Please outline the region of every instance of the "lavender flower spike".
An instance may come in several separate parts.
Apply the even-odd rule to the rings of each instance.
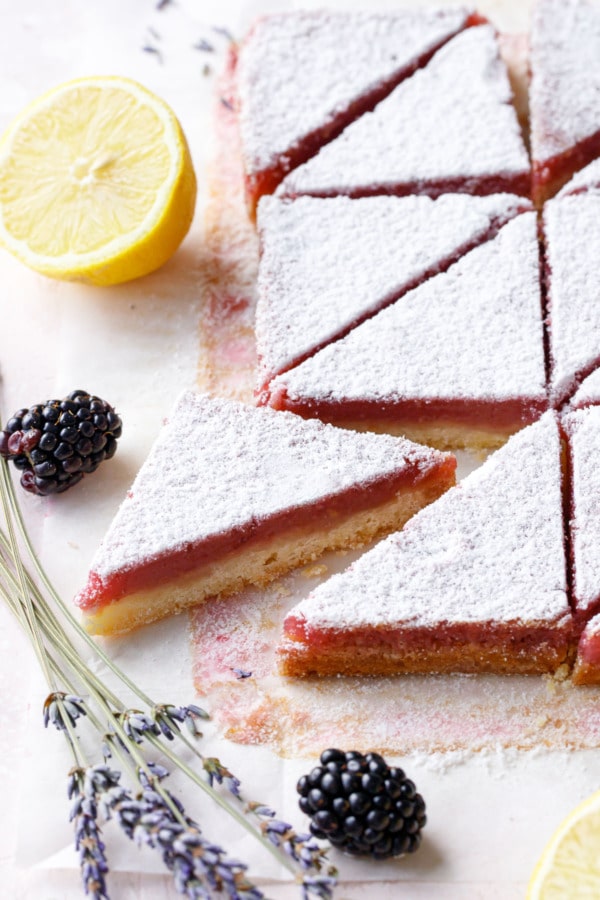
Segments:
[[[180,815],[176,816],[161,794],[151,787],[144,773],[140,780],[143,790],[135,801],[128,796],[119,797],[116,793],[112,811],[122,828],[129,837],[160,852],[165,865],[172,871],[177,891],[191,900],[209,900],[213,892],[221,892],[233,900],[260,900],[264,895],[245,878],[245,864],[228,858],[223,850],[203,837],[198,826],[184,814],[179,803],[168,793],[167,798],[173,802]]]
[[[69,725],[75,727],[77,719],[86,715],[86,711],[84,701],[82,698],[56,691],[48,695],[44,703],[43,711],[44,719],[44,726],[47,727],[50,722],[59,730],[66,731]]]
[[[75,768],[69,773],[68,794],[74,800],[70,817],[75,826],[75,847],[79,855],[80,867],[85,894],[96,900],[108,900],[105,877],[108,872],[108,866],[105,854],[105,846],[102,840],[97,820],[98,816],[97,797],[118,787],[120,775],[104,764],[95,767]]]

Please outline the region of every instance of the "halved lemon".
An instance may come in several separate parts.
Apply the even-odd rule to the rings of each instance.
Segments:
[[[157,269],[174,253],[189,229],[193,217],[196,195],[196,179],[186,139],[175,114],[165,102],[131,79],[102,76],[79,79],[59,86],[29,104],[9,127],[0,141],[0,243],[31,268],[53,277],[105,285],[127,281]]]
[[[577,806],[560,825],[545,848],[532,876],[527,893],[527,900],[582,900],[600,897],[600,792],[597,792]]]

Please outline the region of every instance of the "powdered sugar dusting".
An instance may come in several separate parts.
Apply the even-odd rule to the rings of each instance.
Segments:
[[[568,150],[600,130],[600,4],[586,0],[537,0],[534,10],[530,40],[532,77],[530,91],[532,157],[536,161],[544,162]]]
[[[551,367],[551,391],[556,403],[563,400],[575,389],[577,379],[591,370],[600,356],[600,255],[590,249],[600,246],[600,196],[584,194],[554,199],[545,205],[543,220],[545,236],[549,289],[549,320]]]
[[[527,201],[507,194],[478,197],[458,194],[441,196],[436,201],[422,195],[404,198],[378,197],[352,200],[346,197],[326,199],[302,197],[293,202],[265,196],[258,206],[258,225],[261,242],[256,327],[262,381],[286,369],[345,330],[358,319],[374,311],[463,251],[488,236],[490,229],[527,208]]]
[[[346,128],[339,137],[322,148],[316,156],[286,176],[280,187],[280,192],[289,195],[302,194],[347,193],[366,189],[388,191],[395,185],[413,185],[419,193],[426,182],[453,178],[466,180],[493,175],[525,175],[530,167],[512,101],[512,94],[505,66],[499,56],[495,32],[489,25],[468,29],[454,38],[437,53],[428,65],[400,85],[370,113],[366,114]]]
[[[570,401],[571,406],[576,407],[580,407],[595,404],[600,404],[600,369],[597,369],[586,378],[582,382]]]
[[[292,400],[304,399],[393,401],[407,399],[500,399],[525,397],[544,401],[545,379],[537,233],[534,213],[524,213],[505,225],[496,238],[471,251],[445,273],[437,275],[349,333],[347,337],[321,350],[318,354],[272,381],[272,392],[282,385]]]
[[[457,623],[564,622],[570,615],[567,597],[563,539],[560,450],[558,427],[554,414],[548,412],[540,421],[518,433],[482,466],[436,502],[413,517],[402,530],[383,541],[342,574],[331,578],[292,611],[292,616],[312,628],[336,632],[363,627],[434,627],[441,622]]]
[[[218,726],[230,738],[240,743],[264,744],[287,756],[315,756],[331,743],[332,733],[338,745],[378,750],[391,753],[427,753],[428,764],[443,770],[465,761],[465,754],[484,751],[498,754],[498,748],[600,747],[600,716],[594,688],[574,688],[570,682],[547,677],[449,676],[417,676],[358,678],[283,679],[276,675],[274,647],[280,634],[284,615],[316,582],[307,582],[306,591],[298,578],[289,577],[274,584],[268,592],[249,590],[228,601],[206,604],[193,611],[194,677],[198,691],[209,698]],[[348,560],[332,553],[324,559],[332,572]],[[445,754],[432,760],[430,754],[438,752]],[[240,669],[249,675],[245,679],[239,676]]]
[[[201,273],[206,276],[198,282],[198,293],[203,299],[200,360],[202,383],[211,393],[251,402],[256,360],[254,329],[254,314],[256,298],[256,278],[258,266],[258,241],[253,225],[246,214],[242,170],[240,162],[240,141],[237,117],[234,106],[234,82],[233,59],[229,59],[229,65],[218,82],[215,124],[220,151],[209,171],[210,192],[205,215],[205,233],[203,245],[206,255],[206,264]]]
[[[268,16],[259,20],[241,48],[239,62],[240,124],[246,170],[251,173],[267,168],[301,142],[307,135],[326,126],[357,99],[417,62],[420,57],[465,26],[469,12],[459,7],[442,10],[404,10],[393,14],[358,12],[349,13],[310,11]]]
[[[572,194],[589,192],[600,193],[600,159],[596,159],[573,176],[573,177],[561,190],[557,195],[559,197],[567,196]]]
[[[331,743],[331,735],[343,747],[361,747],[386,753],[422,752],[427,754],[453,751],[471,754],[500,747],[534,750],[543,747],[598,747],[600,743],[600,719],[595,695],[569,685],[557,685],[553,694],[549,693],[548,682],[538,678],[481,676],[428,677],[321,679],[317,681],[250,680],[216,689],[211,694],[219,723],[229,738],[240,743],[269,745],[279,753],[292,756],[315,756]],[[460,760],[446,758],[437,765],[455,766]]]
[[[600,407],[596,406],[566,414],[563,420],[569,437],[571,450],[572,511],[571,532],[571,551],[573,555],[573,582],[575,603],[578,610],[584,612],[600,599],[600,495],[600,480],[597,475],[600,470]]]
[[[308,506],[323,498],[334,496],[356,485],[365,484],[413,467],[424,474],[445,456],[400,438],[352,433],[271,410],[185,392],[159,436],[111,526],[91,568],[102,578],[173,550],[183,548],[238,527],[247,526],[287,509]]]

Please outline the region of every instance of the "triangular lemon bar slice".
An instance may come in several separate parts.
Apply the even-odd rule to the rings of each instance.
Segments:
[[[387,436],[359,435],[287,414],[188,392],[182,396],[129,491],[93,561],[88,582],[77,599],[89,631],[104,634],[121,632],[179,611],[213,595],[234,593],[249,584],[262,584],[328,550],[357,545],[396,528],[427,503],[435,499],[454,482],[455,458],[430,449]]]
[[[580,409],[563,416],[562,423],[568,439],[570,468],[570,552],[572,572],[571,580],[575,620],[581,629],[591,616],[600,614],[600,407],[594,406]]]
[[[580,384],[600,363],[600,254],[591,249],[600,246],[600,194],[592,192],[558,197],[545,204],[543,217],[549,333],[550,369],[550,397],[557,406],[569,398]]]
[[[533,199],[540,205],[551,196],[578,170],[600,155],[600,4],[587,0],[536,0],[533,13],[530,46],[531,85],[530,90],[531,145],[533,164]]]
[[[302,11],[266,16],[259,19],[243,42],[239,51],[236,70],[241,140],[248,198],[252,208],[260,195],[272,192],[286,172],[303,162],[359,115],[371,108],[417,67],[424,64],[443,43],[477,19],[468,9],[403,10],[393,13]]]
[[[517,118],[506,68],[500,57],[495,31],[490,25],[482,25],[462,32],[443,47],[426,66],[401,84],[372,111],[349,125],[340,136],[323,147],[318,154],[286,176],[278,192],[286,196],[309,194],[315,196],[425,193],[434,196],[454,191],[482,194],[506,192],[528,195],[530,190],[530,166]]]
[[[573,625],[567,595],[562,502],[561,441],[555,414],[551,412],[516,435],[481,466],[436,502],[409,521],[403,530],[380,542],[344,572],[329,579],[289,612],[284,622],[284,639],[279,651],[282,673],[290,675],[464,672],[531,673],[555,670],[566,658]]]
[[[434,200],[426,196],[319,199],[306,196],[290,202],[269,196],[260,200],[257,220],[261,246],[256,317],[256,331],[259,362],[258,388],[262,390],[273,376],[288,369],[395,300],[427,278],[443,270],[471,248],[494,236],[502,225],[531,206],[528,201],[507,193],[478,198],[463,194],[448,194]]]
[[[570,480],[569,512],[571,583],[572,601],[576,626],[581,631],[572,681],[576,684],[600,684],[600,557],[598,551],[600,544],[600,421],[600,407],[594,406],[586,409],[580,409],[562,416],[562,424],[567,436],[569,448]],[[596,403],[600,399],[596,390]],[[597,388],[600,381],[596,378]],[[591,388],[588,393],[595,393]],[[585,381],[580,390],[585,387]]]
[[[270,382],[267,401],[275,408],[289,410],[346,427],[402,434],[435,446],[476,448],[498,446],[512,433],[535,420],[547,408],[541,298],[536,215],[527,211],[504,226],[495,238],[471,251],[445,272],[435,276],[306,361]]]

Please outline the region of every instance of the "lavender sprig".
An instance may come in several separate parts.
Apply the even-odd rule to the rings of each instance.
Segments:
[[[117,800],[112,809],[124,829],[133,840],[159,851],[166,866],[173,873],[177,890],[192,900],[210,897],[210,891],[223,892],[230,897],[242,897],[254,900],[260,900],[263,896],[262,892],[252,886],[245,876],[247,867],[244,863],[230,859],[220,847],[204,838],[198,825],[191,819],[183,814],[183,810],[172,795],[167,795],[171,801],[170,807],[151,784],[146,783],[137,799]],[[180,813],[178,817],[172,809]]]
[[[98,808],[97,799],[98,795],[118,786],[120,774],[104,766],[84,768],[76,767],[69,772],[68,795],[73,801],[69,818],[75,824],[75,847],[78,852],[85,893],[95,900],[108,900],[105,877],[109,870],[98,821]]]
[[[276,818],[276,812],[262,803],[253,801],[245,803],[245,811],[258,819],[261,831],[270,842],[298,864],[305,874],[302,876],[303,897],[311,893],[326,900],[330,900],[333,895],[333,890],[337,882],[337,872],[334,867],[328,865],[326,852],[311,834],[297,833],[290,824]],[[224,786],[237,800],[243,800],[240,781],[216,758],[203,758],[203,766],[211,785],[215,782]],[[321,871],[326,867],[327,874],[322,876]]]

